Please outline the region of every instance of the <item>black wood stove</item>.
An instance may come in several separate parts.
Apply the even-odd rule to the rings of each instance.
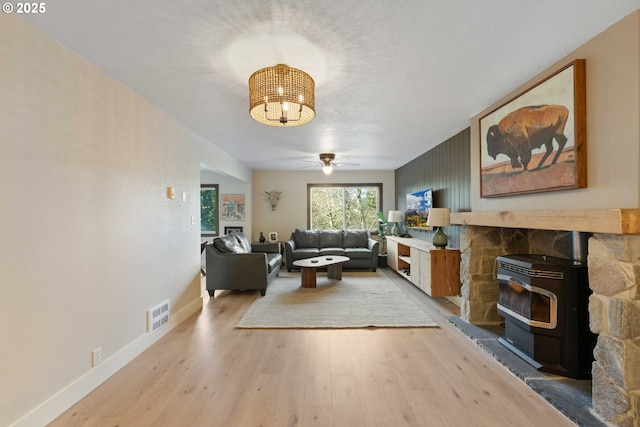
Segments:
[[[541,255],[526,254],[501,256],[497,258],[499,292],[497,309],[499,314],[505,318],[505,335],[498,340],[538,370],[578,379],[590,378],[596,335],[589,330],[588,297],[591,293],[588,283],[587,266],[582,262]]]

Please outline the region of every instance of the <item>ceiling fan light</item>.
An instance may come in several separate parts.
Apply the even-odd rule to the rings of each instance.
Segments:
[[[252,74],[249,81],[250,116],[260,123],[272,126],[281,126],[290,127],[304,125],[315,118],[315,83],[312,77],[303,71],[281,64],[261,69]]]
[[[331,165],[330,164],[328,165],[324,165],[322,169],[324,173],[328,175],[331,174],[333,169]]]

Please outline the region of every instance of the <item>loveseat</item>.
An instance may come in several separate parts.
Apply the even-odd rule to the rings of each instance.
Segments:
[[[353,229],[335,230],[305,230],[297,229],[291,234],[291,239],[285,242],[285,259],[288,271],[291,272],[294,267],[293,262],[298,260],[325,255],[335,255],[346,256],[351,259],[343,264],[343,268],[367,268],[375,272],[378,264],[378,241],[371,238],[369,231]]]
[[[212,297],[216,290],[259,290],[263,297],[266,293],[267,287],[279,273],[282,260],[279,243],[259,243],[251,244],[244,233],[239,232],[215,238],[212,243],[206,246],[206,289]]]

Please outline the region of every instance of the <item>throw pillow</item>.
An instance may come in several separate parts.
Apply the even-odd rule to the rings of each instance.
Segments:
[[[235,236],[235,237],[243,251],[242,253],[251,253],[252,249],[251,244],[249,240],[245,234],[241,232],[237,232],[231,234]]]
[[[227,253],[246,253],[238,241],[233,234],[218,237],[214,239],[213,244],[220,252]]]

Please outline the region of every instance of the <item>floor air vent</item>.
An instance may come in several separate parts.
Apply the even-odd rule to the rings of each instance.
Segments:
[[[164,325],[169,322],[170,306],[170,301],[166,300],[160,304],[148,310],[147,315],[147,333],[153,333]]]

